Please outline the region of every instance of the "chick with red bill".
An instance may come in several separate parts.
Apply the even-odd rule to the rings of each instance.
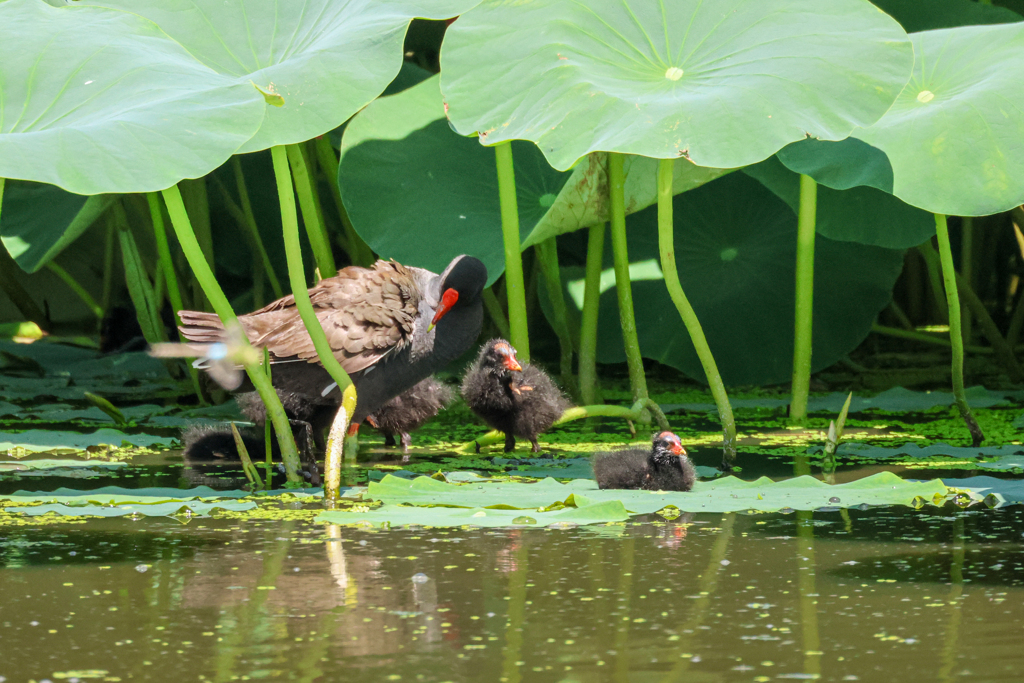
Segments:
[[[615,452],[604,452],[593,455],[593,469],[600,489],[634,489],[664,491],[691,491],[697,477],[695,469],[679,437],[672,432],[664,431],[653,435],[651,449],[636,448]]]
[[[470,409],[491,427],[505,434],[505,453],[514,450],[516,438],[529,439],[533,452],[539,452],[538,435],[548,430],[571,404],[547,374],[535,365],[520,363],[511,344],[503,339],[491,339],[483,348],[465,376],[462,386],[462,395]]]

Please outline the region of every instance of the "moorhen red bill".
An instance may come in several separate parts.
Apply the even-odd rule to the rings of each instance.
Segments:
[[[505,453],[514,450],[516,437],[530,440],[533,452],[540,452],[537,436],[549,429],[571,404],[545,372],[534,365],[522,365],[517,361],[515,349],[504,339],[491,339],[481,350],[477,358],[465,376],[462,386],[462,394],[468,406],[491,427],[505,433]]]
[[[486,266],[473,256],[461,255],[452,260],[441,274],[380,259],[370,269],[350,265],[308,290],[311,302],[337,360],[352,379],[359,395],[352,421],[354,425],[465,352],[479,336],[483,314],[481,294],[487,279]],[[317,447],[323,451],[323,434],[330,425],[341,399],[337,385],[319,362],[316,351],[295,306],[291,294],[249,314],[238,316],[239,324],[254,347],[269,350],[273,383],[293,423],[309,423]],[[219,317],[212,312],[180,311],[181,331],[186,340],[202,343],[226,342],[225,331]],[[265,407],[255,393],[240,396],[239,405],[249,419],[260,424],[266,420]],[[252,393],[253,386],[246,380],[241,389]]]
[[[696,471],[677,435],[665,430],[653,436],[651,449],[630,449],[622,451],[597,453],[593,458],[593,466],[597,482],[600,489],[635,489],[669,491],[690,491],[696,479]]]

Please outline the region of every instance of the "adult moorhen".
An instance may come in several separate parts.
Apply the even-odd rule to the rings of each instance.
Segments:
[[[481,294],[487,279],[486,265],[472,256],[464,255],[454,258],[441,274],[380,259],[370,268],[349,266],[309,290],[310,299],[336,358],[353,380],[359,399],[352,421],[355,426],[386,403],[440,369],[467,350],[479,335],[483,314]],[[340,401],[338,387],[321,364],[291,294],[254,312],[237,317],[252,346],[269,349],[274,384],[293,423],[308,423],[317,447],[323,451],[323,436],[332,421]],[[224,326],[215,313],[180,311],[181,332],[190,342],[226,342]],[[266,420],[265,408],[255,393],[240,395],[239,405],[249,419],[260,424]],[[246,379],[241,390],[252,392],[252,386]]]
[[[402,461],[407,461],[411,439],[410,432],[418,429],[454,399],[454,390],[433,377],[429,377],[403,393],[387,402],[371,415],[366,416],[366,421],[385,436],[385,446],[395,446],[395,435],[399,436],[400,444],[405,455]]]
[[[690,491],[696,479],[696,471],[677,435],[671,432],[664,431],[654,435],[651,449],[630,449],[626,451],[598,453],[593,458],[593,466],[597,482],[600,489],[635,489],[673,491]]]
[[[544,371],[530,364],[520,365],[513,347],[504,339],[491,339],[482,349],[464,379],[461,390],[468,406],[491,427],[505,433],[505,453],[514,450],[516,437],[530,439],[533,452],[540,452],[537,436],[548,429],[571,405],[559,389]]]

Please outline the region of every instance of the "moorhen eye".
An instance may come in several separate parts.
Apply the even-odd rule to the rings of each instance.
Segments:
[[[545,372],[532,364],[521,365],[516,358],[514,348],[504,339],[491,339],[483,348],[465,376],[462,386],[462,394],[471,410],[493,428],[505,433],[505,453],[514,450],[516,437],[530,440],[533,452],[540,452],[537,437],[551,426],[571,404]]]
[[[597,482],[600,489],[636,489],[670,491],[690,491],[696,479],[696,471],[681,444],[679,437],[670,432],[662,432],[654,435],[651,449],[634,448],[616,452],[605,452],[594,454],[593,466]]]

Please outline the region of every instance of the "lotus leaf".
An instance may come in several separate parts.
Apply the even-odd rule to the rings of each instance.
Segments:
[[[126,467],[128,463],[117,462],[62,459],[39,459],[35,460],[28,460],[0,462],[0,473],[9,472],[46,472],[46,470],[60,469],[89,468],[114,469]]]
[[[263,118],[264,100],[247,82],[240,82],[212,71],[149,20],[135,14],[96,7],[77,6],[56,8],[34,0],[8,0],[0,4],[0,150],[0,176],[48,183],[79,194],[157,191],[184,179],[200,177],[221,164],[256,132]],[[44,239],[38,248],[48,253],[60,240]],[[35,243],[35,236],[21,235],[23,242]]]
[[[555,511],[542,512],[513,509],[435,507],[426,508],[395,505],[384,505],[374,510],[361,512],[333,511],[322,513],[313,521],[351,526],[413,526],[445,527],[464,526],[489,527],[520,527],[569,526],[626,521],[630,515],[619,501],[609,501],[576,507],[570,507]]]
[[[970,447],[956,447],[941,443],[929,446],[921,446],[911,443],[894,447],[872,446],[864,444],[847,443],[840,446],[837,452],[838,456],[849,458],[876,460],[889,459],[897,457],[927,458],[946,457],[960,459],[967,459],[1015,456],[1024,455],[1024,445],[1013,445]],[[977,467],[994,464],[979,461]],[[1017,459],[1018,464],[1024,460]]]
[[[89,3],[127,10],[151,19],[213,72],[256,93],[256,85],[280,106],[267,107],[262,126],[239,151],[252,152],[278,145],[302,142],[331,131],[379,95],[399,72],[403,59],[403,43],[408,25],[414,17],[441,19],[457,16],[474,5],[477,0],[354,0],[346,3],[329,0],[270,0],[254,3],[241,0],[100,0]]]
[[[180,514],[189,514],[195,516],[206,516],[215,510],[245,511],[257,507],[254,501],[224,501],[206,502],[197,500],[188,502],[172,502],[149,504],[125,504],[112,506],[100,505],[74,506],[57,503],[23,507],[9,507],[4,510],[10,513],[20,513],[32,516],[36,516],[52,513],[64,516],[76,516],[116,517],[133,515],[154,517],[159,516],[172,516]]]
[[[57,503],[73,507],[95,505],[119,505],[128,504],[149,505],[161,503],[179,503],[200,500],[236,499],[251,495],[243,491],[220,491],[204,486],[187,489],[159,488],[140,488],[134,489],[112,486],[86,491],[64,488],[59,488],[52,492],[18,490],[11,494],[0,494],[0,498],[25,503]]]
[[[734,168],[763,160],[786,144],[808,136],[842,140],[856,127],[870,125],[884,113],[906,82],[914,58],[899,24],[867,3],[850,0],[740,0],[651,2],[544,0],[527,4],[486,0],[462,16],[448,31],[442,53],[442,85],[453,126],[466,135],[477,131],[487,145],[518,138],[535,141],[555,168],[566,170],[591,151],[614,151],[656,158],[686,157],[701,167]]]
[[[970,0],[931,0],[924,2],[917,0],[871,0],[874,4],[897,20],[908,33],[928,30],[961,26],[1018,22],[1024,20],[1020,15],[1010,9],[983,2],[974,2]]]
[[[943,483],[950,488],[970,490],[974,494],[982,498],[992,495],[997,496],[994,507],[999,507],[1003,505],[1024,503],[1024,481],[1002,479],[986,476],[978,476],[956,479],[944,479]]]
[[[916,60],[912,79],[886,114],[875,124],[854,132],[854,136],[886,153],[893,167],[893,193],[909,204],[938,213],[969,216],[986,215],[1010,209],[1024,201],[1024,157],[1019,153],[1024,135],[1024,89],[1020,87],[1019,70],[1009,66],[1024,63],[1024,23],[972,26],[921,32],[912,35]]]
[[[67,431],[45,430],[30,430],[22,432],[6,432],[0,441],[0,452],[16,449],[23,449],[29,452],[42,452],[62,450],[83,450],[89,447],[102,445],[120,447],[126,444],[130,446],[141,447],[157,446],[170,447],[177,441],[173,438],[146,434],[130,434],[113,428],[103,428],[91,433],[82,433]]]

